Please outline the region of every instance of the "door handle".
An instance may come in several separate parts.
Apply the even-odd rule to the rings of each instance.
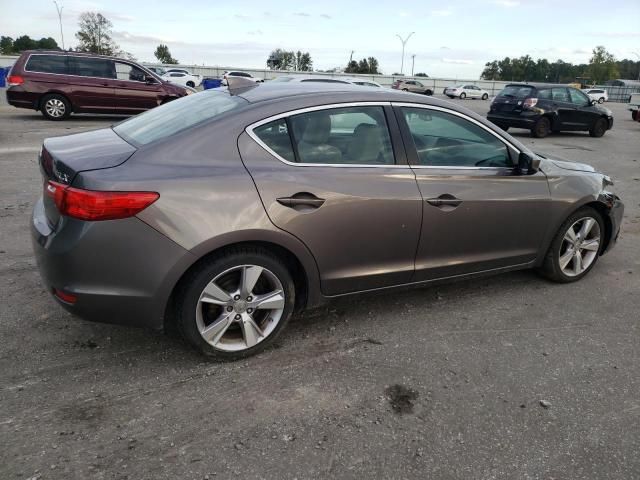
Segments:
[[[316,209],[324,204],[325,200],[317,197],[315,195],[305,192],[297,193],[289,197],[281,197],[276,199],[281,205],[292,208],[296,210],[303,210]]]
[[[444,194],[436,198],[427,199],[426,202],[433,206],[440,207],[452,207],[454,208],[458,206],[463,202],[459,199],[449,194]]]

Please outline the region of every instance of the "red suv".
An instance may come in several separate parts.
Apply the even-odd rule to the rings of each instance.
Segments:
[[[160,104],[189,94],[190,91],[180,86],[168,83],[149,70],[133,62],[123,59],[90,54],[59,51],[24,51],[12,68],[7,78],[7,102],[15,107],[40,110],[45,117],[52,120],[61,120],[66,118],[72,113],[102,113],[135,114],[152,108]]]

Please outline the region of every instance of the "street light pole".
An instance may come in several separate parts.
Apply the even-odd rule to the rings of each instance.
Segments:
[[[55,4],[59,19],[60,32],[61,36],[62,50],[65,50],[64,40],[63,31],[62,25],[61,14],[63,7],[64,6],[59,6],[56,0],[53,0],[54,5]]]
[[[404,40],[399,34],[395,34],[400,40],[402,43],[402,57],[400,73],[403,74],[404,56],[405,50],[405,46],[409,39],[415,32],[411,32]]]
[[[415,57],[416,55],[414,54],[410,56],[412,57],[412,64],[411,75],[413,78],[414,74],[414,67]]]

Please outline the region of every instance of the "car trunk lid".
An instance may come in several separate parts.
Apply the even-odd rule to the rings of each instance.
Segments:
[[[81,172],[115,167],[123,163],[137,150],[109,128],[61,137],[45,139],[39,158],[39,163],[43,179],[43,201],[47,218],[52,226],[57,225],[60,215],[53,199],[50,181],[65,185],[71,185],[77,174]]]

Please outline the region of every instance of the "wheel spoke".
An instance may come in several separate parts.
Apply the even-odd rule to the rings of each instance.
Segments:
[[[583,270],[584,269],[583,265],[583,261],[581,253],[578,251],[576,251],[574,257],[574,272],[576,275],[580,274]]]
[[[565,240],[567,240],[572,243],[575,242],[576,238],[576,234],[573,228],[573,224],[567,231],[564,237]]]
[[[567,251],[564,255],[560,256],[559,261],[560,267],[563,271],[565,269],[571,260],[573,258],[574,254],[573,250],[567,250]]]
[[[253,289],[257,282],[263,271],[263,268],[258,266],[251,266],[243,268],[242,272],[241,285],[241,295],[245,298],[252,293]]]
[[[590,217],[584,219],[583,224],[579,232],[579,235],[581,239],[585,239],[590,232],[593,227],[594,224],[596,223],[594,219]]]
[[[211,344],[217,344],[221,338],[227,330],[233,321],[234,317],[234,313],[225,313],[217,320],[203,330],[201,334],[206,341]]]
[[[596,251],[599,249],[599,239],[594,239],[583,242],[580,248],[583,250]]]
[[[248,348],[252,347],[258,343],[263,335],[262,331],[255,322],[251,315],[244,313],[242,317],[240,324],[244,340],[247,347]]]
[[[283,309],[285,306],[285,300],[283,292],[281,290],[278,290],[256,297],[252,303],[254,304],[256,309]]]
[[[219,287],[213,282],[210,282],[205,289],[202,294],[200,300],[202,302],[210,303],[218,305],[228,305],[232,303],[232,298],[230,294]]]

